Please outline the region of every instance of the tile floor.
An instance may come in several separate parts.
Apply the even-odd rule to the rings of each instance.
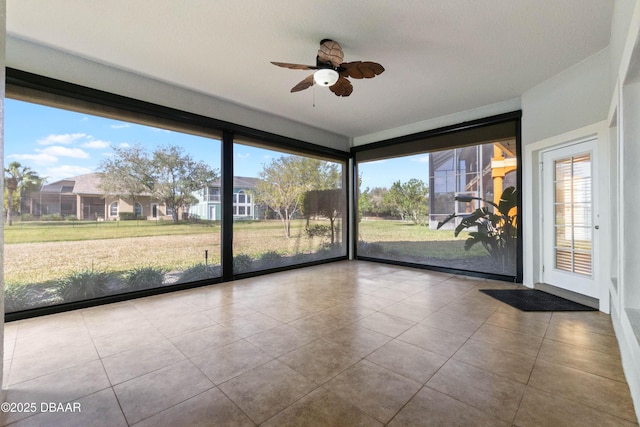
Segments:
[[[442,425],[531,426],[638,425],[609,316],[598,312],[566,313],[526,313],[515,310],[477,291],[481,288],[514,287],[509,284],[365,262],[347,261],[10,323],[5,328],[4,374],[5,400],[16,405],[35,403],[36,413],[8,412],[1,414],[2,424],[53,426],[112,426],[261,425],[393,426]],[[79,404],[81,412],[43,411],[42,402],[65,403]]]

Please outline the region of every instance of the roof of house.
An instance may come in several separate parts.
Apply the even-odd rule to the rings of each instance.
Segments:
[[[72,193],[75,182],[73,179],[64,179],[48,184],[42,186],[40,191],[43,193]]]
[[[233,188],[244,188],[248,189],[255,188],[257,183],[260,179],[259,178],[249,177],[234,176],[233,181]],[[221,187],[222,185],[221,180],[220,180],[214,182],[209,186],[213,187]]]
[[[67,178],[47,184],[43,185],[40,191],[44,193],[66,193],[73,194],[102,195],[106,193],[100,187],[101,181],[101,177],[99,173],[90,173]],[[245,177],[235,176],[233,182],[234,188],[255,188],[258,178],[250,177]],[[222,182],[218,181],[211,184],[214,186],[220,186]]]
[[[73,178],[75,181],[73,192],[77,194],[104,194],[104,191],[100,187],[101,182],[101,178],[100,174],[96,173],[86,174],[77,176]]]
[[[234,188],[255,188],[257,183],[259,180],[258,178],[250,177],[246,177],[234,176],[233,180],[233,184]]]

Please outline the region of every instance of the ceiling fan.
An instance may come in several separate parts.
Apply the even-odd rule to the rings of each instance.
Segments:
[[[353,87],[347,77],[358,79],[375,77],[385,71],[384,67],[377,63],[369,61],[365,61],[343,62],[344,55],[341,46],[335,41],[328,39],[323,39],[320,43],[320,48],[317,54],[315,66],[308,65],[277,62],[270,62],[273,64],[285,68],[303,70],[317,70],[292,88],[290,92],[297,92],[308,88],[316,84],[323,86],[327,86],[335,95],[345,97],[350,95],[353,91]]]

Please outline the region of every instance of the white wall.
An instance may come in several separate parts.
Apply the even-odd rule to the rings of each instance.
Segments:
[[[605,49],[530,89],[522,95],[522,108],[523,112],[522,127],[522,134],[523,146],[528,144],[592,124],[607,118],[613,85],[610,81],[610,63],[609,50]]]
[[[612,90],[610,80],[610,58],[608,48],[532,88],[522,95],[523,186],[524,274],[523,280],[524,284],[531,287],[536,283],[541,281],[541,239],[542,231],[538,219],[540,215],[539,208],[541,204],[539,187],[540,177],[539,171],[540,151],[562,143],[596,134],[601,131],[608,114]],[[605,143],[609,135],[600,135],[601,143]],[[606,170],[599,174],[607,179]],[[599,122],[599,128],[592,127]]]
[[[600,246],[596,250],[600,251],[602,291],[600,295],[601,311],[611,311],[611,317],[620,347],[623,365],[639,420],[640,417],[640,343],[636,335],[640,336],[640,324],[634,324],[629,310],[640,313],[640,283],[637,279],[640,269],[638,261],[640,230],[635,224],[640,203],[636,184],[640,178],[640,151],[638,141],[640,130],[637,119],[640,110],[640,49],[638,42],[640,31],[640,4],[635,0],[616,0],[612,22],[612,33],[608,48],[531,89],[522,95],[523,178],[524,250],[524,284],[531,287],[540,278],[541,252],[540,227],[537,208],[541,204],[539,188],[539,156],[542,150],[558,144],[591,135],[598,136],[599,176],[597,187],[600,197]],[[611,277],[619,277],[616,286]],[[617,248],[617,258],[610,254]],[[611,208],[609,202],[621,204]],[[619,232],[612,226],[619,223]]]
[[[179,87],[72,55],[64,52],[7,35],[6,40],[6,66],[88,87],[145,101],[217,119],[343,151],[348,151],[350,143],[349,138],[321,129],[298,123],[273,115],[248,108],[228,101],[222,100],[185,88]]]
[[[614,6],[610,42],[609,48],[610,54],[610,82],[612,87],[616,84],[618,71],[621,63],[626,42],[629,28],[633,15],[634,9],[636,5],[636,0],[616,0]]]

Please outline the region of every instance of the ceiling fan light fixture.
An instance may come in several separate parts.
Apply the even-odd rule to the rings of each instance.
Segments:
[[[338,72],[332,69],[320,69],[315,72],[313,77],[316,84],[327,87],[332,86],[336,83],[339,77]]]

